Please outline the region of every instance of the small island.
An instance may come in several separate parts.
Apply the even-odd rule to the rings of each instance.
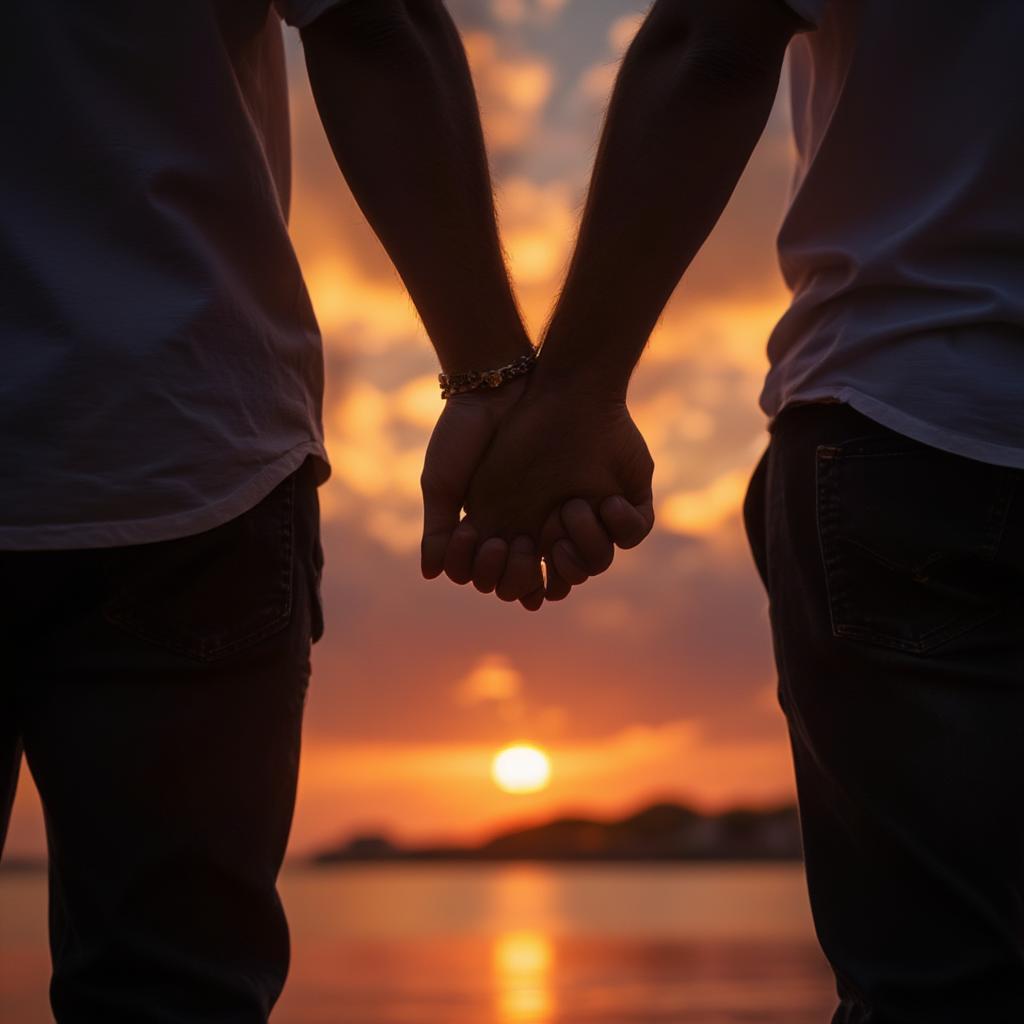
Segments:
[[[480,845],[404,847],[381,835],[357,835],[311,856],[310,862],[319,865],[363,864],[373,862],[471,861],[476,862],[643,862],[702,861],[793,861],[802,857],[797,809],[790,804],[768,809],[736,808],[716,814],[705,814],[681,804],[662,801],[621,819],[605,821],[580,817],[562,817],[534,826],[502,832]]]

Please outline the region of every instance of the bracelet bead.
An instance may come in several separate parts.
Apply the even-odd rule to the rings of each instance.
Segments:
[[[502,367],[484,371],[472,371],[460,374],[439,374],[442,400],[456,395],[483,389],[496,389],[509,382],[530,372],[537,362],[537,351],[533,350]]]

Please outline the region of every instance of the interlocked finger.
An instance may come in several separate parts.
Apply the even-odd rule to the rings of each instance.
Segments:
[[[501,600],[509,602],[518,601],[543,589],[544,584],[540,564],[540,559],[533,542],[529,537],[521,536],[512,541],[504,574],[497,586],[497,595]]]
[[[508,544],[500,537],[492,537],[482,543],[477,550],[474,562],[473,575],[474,586],[482,593],[490,593],[495,590],[505,571],[509,552]]]
[[[476,529],[467,520],[463,520],[453,533],[445,555],[444,571],[451,580],[460,585],[464,585],[472,581],[478,536]]]
[[[599,575],[609,569],[614,557],[614,545],[590,503],[581,499],[573,499],[565,504],[561,511],[561,521],[568,538],[572,543],[575,553],[580,559],[589,576]]]

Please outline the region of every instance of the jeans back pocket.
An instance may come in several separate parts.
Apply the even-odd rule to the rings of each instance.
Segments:
[[[106,620],[137,637],[199,661],[209,661],[241,651],[283,628],[290,619],[293,601],[294,511],[295,476],[290,476],[251,510],[207,532],[163,542],[112,549],[106,562],[111,594],[103,609]]]
[[[1015,471],[954,455],[894,434],[817,447],[817,510],[819,538],[828,588],[833,632],[836,636],[919,654],[925,653],[995,616],[1002,606],[1005,586],[996,558],[1015,483]]]

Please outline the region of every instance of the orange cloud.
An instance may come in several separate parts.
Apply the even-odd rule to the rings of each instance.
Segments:
[[[749,482],[750,468],[746,466],[717,477],[703,488],[670,494],[660,502],[658,513],[661,525],[666,529],[686,535],[706,536],[715,534],[727,521],[738,514]]]
[[[556,287],[567,265],[577,226],[577,215],[568,183],[558,181],[539,186],[526,178],[514,177],[502,182],[497,195],[499,216],[504,244],[508,254],[512,276],[517,285],[528,287],[542,285],[549,294]]]
[[[500,654],[488,654],[479,659],[471,671],[458,685],[455,692],[456,703],[465,706],[472,706],[484,703],[502,703],[518,699],[521,695],[522,683],[521,673],[515,669],[507,657]]]
[[[568,0],[491,0],[491,8],[494,16],[499,22],[509,25],[520,25],[524,23],[535,23],[548,24],[567,6]]]
[[[620,56],[625,53],[645,19],[645,14],[635,13],[621,16],[614,20],[608,30],[608,40],[613,51]]]
[[[464,33],[464,42],[473,74],[482,113],[485,136],[492,153],[499,154],[522,145],[533,130],[552,89],[554,72],[548,63],[535,55],[503,53],[498,37],[492,33],[480,31]]]

